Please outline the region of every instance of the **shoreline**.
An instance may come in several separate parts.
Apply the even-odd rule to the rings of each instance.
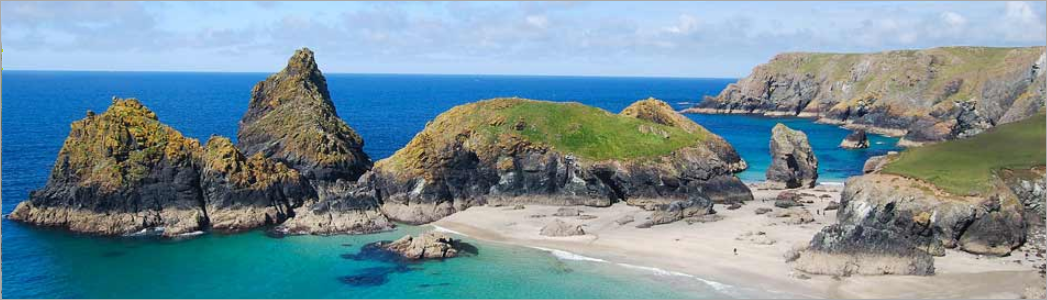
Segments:
[[[648,270],[658,274],[693,277],[700,283],[713,287],[717,284],[728,287],[740,297],[837,298],[935,298],[948,297],[971,298],[1020,298],[1025,286],[1041,281],[1033,266],[1012,262],[1023,254],[1017,250],[1011,257],[985,258],[949,249],[947,256],[935,258],[937,273],[933,276],[855,276],[842,278],[814,275],[800,275],[782,258],[785,252],[809,242],[810,238],[824,226],[835,223],[835,211],[820,212],[830,200],[839,202],[841,186],[827,185],[792,191],[809,195],[813,203],[806,205],[816,220],[811,224],[787,225],[769,214],[758,215],[753,212],[758,208],[773,208],[773,199],[781,190],[760,190],[750,184],[756,199],[736,210],[717,205],[716,211],[724,219],[714,222],[688,224],[682,221],[641,230],[635,227],[649,212],[620,203],[607,208],[579,207],[583,214],[597,218],[561,217],[551,216],[560,206],[528,205],[523,209],[487,206],[474,207],[430,224],[436,230],[460,235],[479,240],[513,245],[546,251],[560,259],[580,259]],[[553,238],[538,235],[540,228],[555,218],[574,224],[581,224],[586,232],[584,236]],[[773,242],[749,240],[745,232],[765,232],[765,237]],[[614,220],[631,214],[637,221],[619,226]]]

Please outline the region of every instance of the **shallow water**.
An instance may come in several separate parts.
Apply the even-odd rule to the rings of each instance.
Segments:
[[[94,238],[26,226],[2,220],[3,296],[10,298],[229,298],[663,298],[744,297],[746,292],[736,289],[727,294],[698,279],[584,259],[542,250],[471,241],[479,250],[478,256],[406,266],[368,259],[350,260],[364,244],[422,230],[416,227],[402,227],[395,233],[361,236],[267,238],[261,231],[235,235],[207,235],[180,241],[139,238]],[[33,190],[43,186],[72,121],[82,118],[87,110],[104,111],[113,96],[140,98],[161,120],[191,137],[206,140],[212,133],[235,138],[237,123],[247,106],[252,86],[267,74],[52,72],[8,72],[8,89],[3,89],[2,210],[6,215]],[[503,95],[559,101],[576,101],[617,112],[637,100],[655,96],[681,108],[717,93],[734,80],[724,79],[604,78],[495,76],[353,75],[333,74],[327,78],[339,114],[366,139],[365,151],[375,159],[386,158],[409,141],[432,118],[453,106]],[[894,149],[895,139],[873,137],[873,150],[846,151],[835,147],[848,131],[799,119],[777,119],[744,116],[692,115],[693,119],[730,141],[752,168],[738,176],[745,180],[760,181],[769,159],[768,144],[771,129],[778,121],[807,132],[821,162],[823,181],[839,181],[860,171],[865,158]]]

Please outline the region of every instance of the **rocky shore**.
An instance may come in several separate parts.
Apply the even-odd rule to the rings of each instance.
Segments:
[[[756,67],[750,75],[729,86],[716,97],[708,97],[694,107],[685,109],[684,113],[712,113],[753,114],[815,118],[819,121],[878,134],[903,137],[899,146],[914,146],[972,136],[996,125],[1011,123],[1033,116],[1044,107],[1047,58],[1044,47],[1014,48],[952,47],[862,54],[790,53],[778,55],[769,62]]]

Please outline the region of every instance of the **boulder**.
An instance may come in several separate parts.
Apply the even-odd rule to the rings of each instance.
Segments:
[[[315,60],[313,52],[307,48],[296,51],[282,71],[272,75],[254,87],[248,109],[239,123],[238,146],[248,157],[260,153],[265,157],[275,159],[297,170],[308,180],[356,180],[373,166],[371,160],[363,151],[364,140],[339,117],[331,98],[326,81]]]
[[[858,275],[911,275],[926,276],[933,275],[935,271],[933,257],[925,251],[920,249],[902,234],[891,230],[884,230],[858,225],[844,225],[836,224],[825,228],[815,235],[807,249],[799,252],[793,266],[796,270],[812,274],[843,276]]]
[[[770,215],[770,217],[775,218],[782,219],[782,222],[788,225],[800,225],[815,222],[814,217],[806,208],[800,207],[793,207],[787,209],[779,210]]]
[[[846,149],[860,149],[869,148],[870,144],[866,132],[863,130],[855,130],[850,134],[841,142],[840,147]]]
[[[754,212],[756,213],[754,214],[760,215],[768,213],[773,211],[773,209],[769,208],[757,208]]]
[[[838,202],[834,201],[830,201],[827,205],[823,210],[824,211],[838,210],[840,208],[840,204]]]
[[[552,222],[541,228],[540,235],[544,236],[553,237],[561,237],[576,236],[585,235],[585,231],[583,230],[581,225],[569,224],[559,219],[554,219]]]
[[[578,209],[569,207],[562,207],[564,208],[559,208],[556,213],[553,214],[553,216],[564,217],[573,217],[578,216],[582,213]]]
[[[712,201],[706,198],[699,196],[694,196],[686,201],[674,201],[666,205],[658,205],[648,220],[636,227],[647,228],[652,226],[672,223],[687,218],[715,214]]]
[[[803,132],[790,129],[781,123],[773,127],[770,147],[772,162],[766,172],[767,181],[786,188],[815,187],[818,176],[818,161],[814,154],[807,137]]]
[[[415,237],[407,235],[393,242],[380,244],[380,247],[396,253],[405,258],[411,260],[434,259],[443,259],[457,257],[459,253],[459,241],[456,240],[442,233],[428,232]]]

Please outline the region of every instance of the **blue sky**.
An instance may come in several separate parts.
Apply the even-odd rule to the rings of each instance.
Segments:
[[[105,70],[271,72],[279,69],[296,47],[312,47],[324,72],[359,73],[501,74],[628,76],[741,77],[779,52],[861,52],[963,45],[982,46],[1042,46],[1047,44],[1047,5],[1043,2],[497,2],[379,2],[278,2],[4,2],[0,2],[0,28],[7,70]]]

